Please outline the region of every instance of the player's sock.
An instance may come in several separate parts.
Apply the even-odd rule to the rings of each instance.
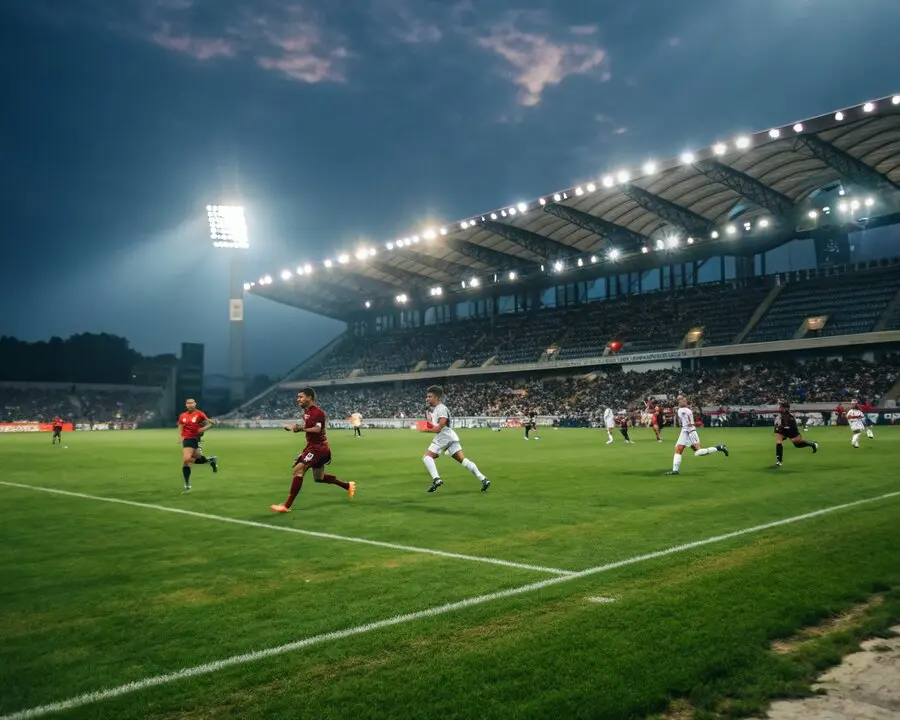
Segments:
[[[195,458],[194,463],[194,464],[199,465],[205,464],[209,462],[208,458],[204,456],[201,455],[199,458]]]
[[[301,490],[303,482],[303,476],[293,476],[291,486],[289,497],[287,499],[284,504],[285,507],[290,508]]]
[[[475,463],[467,458],[463,461],[462,465],[465,469],[472,473],[478,480],[482,481],[486,478],[480,471]]]
[[[776,443],[776,461],[780,464],[783,460],[783,443]]]
[[[314,478],[316,482],[320,482],[326,484],[330,484],[338,486],[345,490],[349,490],[350,485],[346,482],[340,481],[336,476],[329,474],[324,474],[321,480]]]
[[[191,467],[190,465],[183,465],[182,469],[185,486],[190,486]]]
[[[851,444],[855,447],[859,447],[859,441],[861,434],[860,432],[855,432],[852,437]]]
[[[710,447],[706,448],[702,448],[696,451],[695,452],[695,456],[704,456],[709,454],[713,454],[719,452],[718,447]]]
[[[673,467],[672,472],[677,473],[679,472],[680,467],[682,460],[682,455],[677,453],[673,456]]]
[[[439,478],[439,475],[435,461],[435,459],[427,455],[423,457],[423,461],[432,479],[435,480]]]
[[[795,448],[800,448],[813,447],[814,443],[804,440],[800,441],[800,442],[795,444]]]

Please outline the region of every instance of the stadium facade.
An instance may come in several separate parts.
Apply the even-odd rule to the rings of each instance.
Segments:
[[[697,362],[701,358],[797,351],[832,353],[849,346],[861,352],[893,351],[900,345],[900,268],[894,260],[900,222],[900,94],[722,141],[666,161],[619,168],[529,201],[477,214],[445,226],[426,227],[378,246],[361,246],[329,258],[295,261],[288,269],[243,285],[246,292],[347,322],[347,333],[298,367],[285,381],[345,384],[571,368],[618,363],[646,367]],[[598,309],[627,316],[650,297],[677,296],[718,320],[674,318],[677,332],[652,342],[596,321]],[[401,361],[373,368],[351,360],[329,374],[319,368],[346,348],[434,330],[451,333],[462,327],[460,349],[424,348],[419,357],[398,351]],[[486,327],[505,341],[491,348],[465,351],[467,327],[475,337]],[[845,289],[843,307],[818,307],[816,297],[835,284]],[[518,343],[512,336],[525,326],[549,327]],[[725,309],[738,319],[729,324],[720,318]],[[307,277],[315,279],[315,295],[308,291]]]

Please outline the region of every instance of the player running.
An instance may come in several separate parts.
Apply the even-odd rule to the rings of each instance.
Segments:
[[[423,461],[432,479],[428,492],[434,492],[444,484],[439,475],[435,461],[444,451],[475,476],[481,483],[481,491],[486,492],[492,484],[480,471],[476,464],[464,455],[458,435],[451,427],[451,418],[448,408],[442,402],[443,390],[441,386],[434,385],[427,388],[426,395],[426,402],[429,408],[426,414],[426,424],[420,431],[436,435],[423,457]]]
[[[818,450],[818,443],[804,440],[797,426],[796,418],[790,411],[790,403],[783,400],[778,402],[778,410],[775,417],[774,430],[776,437],[776,462],[775,467],[781,467],[783,462],[783,439],[789,439],[796,448],[811,447],[814,455]]]
[[[536,417],[534,411],[530,411],[527,416],[526,420],[523,422],[524,432],[524,439],[529,440],[530,433],[534,433],[534,440],[539,440],[540,438],[537,432]]]
[[[202,411],[197,408],[196,399],[188,398],[185,403],[186,411],[179,416],[178,423],[181,433],[183,456],[183,463],[182,470],[184,482],[184,492],[190,492],[191,465],[209,464],[214,473],[218,473],[218,461],[216,456],[205,457],[202,452],[201,441],[203,434],[217,424]]]
[[[628,414],[627,413],[619,419],[619,428],[622,435],[624,439],[625,444],[633,444],[633,442],[629,436],[629,426],[630,422]]]
[[[661,432],[664,422],[663,412],[659,406],[655,406],[653,412],[651,419],[651,426],[655,434],[657,442],[662,442]]]
[[[297,403],[304,411],[302,424],[284,425],[284,430],[295,433],[305,432],[306,445],[302,452],[295,459],[292,472],[292,481],[289,495],[284,503],[269,506],[272,511],[280,513],[288,513],[301,489],[306,472],[311,468],[315,483],[335,485],[347,491],[350,499],[354,497],[356,489],[356,482],[343,482],[333,475],[325,473],[325,466],[331,464],[332,456],[326,433],[327,418],[325,413],[316,403],[316,394],[312,388],[307,387],[298,392]]]
[[[722,452],[727,458],[730,454],[728,448],[723,444],[707,448],[701,447],[693,414],[687,399],[684,395],[679,395],[677,399],[679,406],[676,413],[676,417],[681,429],[680,435],[676,445],[673,461],[673,469],[665,475],[675,476],[679,475],[683,452],[686,447],[691,447],[697,457]]]
[[[362,416],[360,412],[355,412],[351,414],[349,420],[350,424],[353,430],[354,437],[361,437],[361,432]]]
[[[859,448],[859,440],[862,432],[866,432],[868,439],[874,439],[874,432],[867,426],[865,413],[859,407],[858,400],[854,398],[851,402],[850,410],[846,414],[846,418],[853,434],[851,441],[852,446],[857,449]]]
[[[62,440],[61,435],[63,428],[64,421],[61,417],[55,416],[52,421],[51,425],[52,429],[52,445],[61,444]]]
[[[612,432],[616,426],[616,422],[613,410],[608,406],[604,411],[603,417],[604,425],[606,429],[608,437],[607,444],[612,444],[614,440]]]

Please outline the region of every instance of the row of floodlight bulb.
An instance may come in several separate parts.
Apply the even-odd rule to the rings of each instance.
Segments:
[[[858,210],[863,206],[870,208],[874,206],[875,200],[870,197],[861,202],[857,200],[843,201],[838,204],[838,210],[843,213],[854,212]],[[819,215],[819,210],[809,210],[808,217],[815,220]],[[822,208],[822,213],[826,214],[830,214],[831,208],[826,206]]]

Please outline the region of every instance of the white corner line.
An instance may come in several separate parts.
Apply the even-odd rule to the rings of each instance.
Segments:
[[[497,592],[474,597],[378,621],[318,635],[278,646],[246,653],[164,674],[149,677],[111,688],[82,694],[69,699],[31,708],[2,716],[0,720],[29,720],[82,707],[188,678],[202,676],[233,667],[385,628],[433,617],[497,600],[524,594],[623,567],[795,523],[854,507],[900,496],[899,491],[842,504],[712,537],[617,561],[563,576],[551,578]]]
[[[439,550],[321,532],[286,526],[228,517],[154,504],[69,491],[46,487],[0,481],[0,485],[4,486],[77,498],[173,513],[191,517],[274,531],[293,533],[310,537],[356,543],[406,552],[431,555],[445,558],[500,566],[561,576],[572,575],[574,571],[546,567],[487,557],[462,554]]]

